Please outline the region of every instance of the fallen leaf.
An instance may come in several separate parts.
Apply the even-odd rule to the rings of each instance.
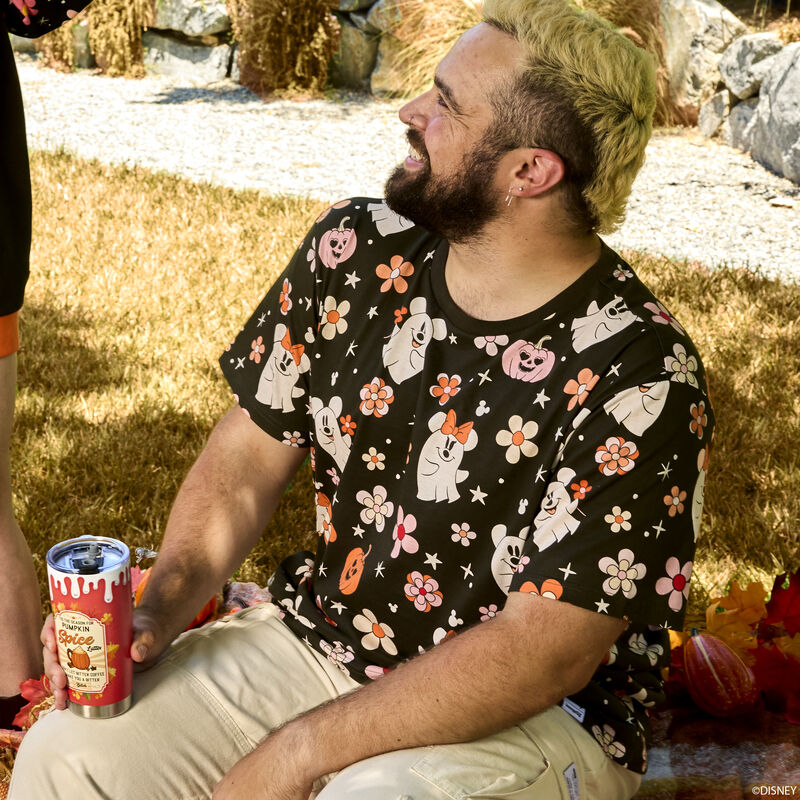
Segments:
[[[743,591],[737,581],[733,581],[727,596],[715,600],[720,607],[728,611],[736,611],[744,623],[751,627],[767,616],[766,599],[767,593],[761,582],[751,582]]]
[[[770,599],[766,606],[767,614],[765,620],[767,624],[777,625],[782,624],[788,634],[792,636],[800,631],[800,570],[792,574],[784,573],[775,578]]]

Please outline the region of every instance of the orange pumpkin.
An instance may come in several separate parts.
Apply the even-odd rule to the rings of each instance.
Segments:
[[[217,597],[215,594],[203,607],[200,611],[184,630],[189,630],[198,627],[213,617],[217,609]],[[134,601],[134,607],[139,606],[141,603],[145,587],[151,573],[151,567],[144,571],[135,592]]]
[[[699,633],[697,629],[692,629],[692,634],[684,645],[684,669],[688,690],[696,705],[710,714],[721,717],[731,716],[751,710],[758,701],[760,693],[752,672],[736,652],[721,639],[709,633]]]
[[[371,549],[371,544],[366,553],[359,547],[352,549],[348,555],[340,577],[339,584],[340,591],[344,594],[349,595],[356,591],[364,569],[365,560]]]

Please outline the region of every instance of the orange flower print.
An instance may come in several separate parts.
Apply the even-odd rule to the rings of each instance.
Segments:
[[[394,314],[394,320],[397,325],[401,325],[404,317],[408,312],[408,308],[405,306],[403,306],[399,309],[395,309]]]
[[[376,269],[376,275],[380,278],[384,280],[380,288],[380,292],[386,292],[393,288],[399,293],[403,293],[409,288],[405,278],[411,276],[414,272],[414,266],[409,262],[404,260],[402,255],[394,255],[390,260],[390,266],[383,264],[378,265]]]
[[[351,419],[351,415],[347,414],[349,415],[339,417],[339,420],[342,432],[343,433],[350,436],[353,436],[357,427],[357,423]]]
[[[541,590],[531,581],[525,581],[521,586],[519,591],[523,593],[531,593],[555,600],[559,599],[563,593],[563,587],[560,582],[552,578],[548,578],[542,583]]]
[[[570,379],[564,387],[564,393],[571,395],[568,405],[568,410],[572,410],[577,405],[583,405],[589,393],[599,380],[599,375],[594,375],[590,368],[584,368],[578,374],[577,379]]]
[[[635,443],[626,441],[620,437],[611,436],[607,439],[605,444],[596,449],[595,459],[599,466],[599,471],[608,477],[618,474],[623,474],[632,470],[635,465],[635,460],[639,454]]]
[[[284,279],[281,292],[279,297],[281,314],[286,315],[293,305],[290,295],[292,289],[291,284],[288,279]]]
[[[570,488],[573,490],[573,498],[576,500],[581,500],[585,498],[589,491],[591,491],[592,487],[587,480],[580,480],[580,482],[571,484]]]
[[[684,512],[684,502],[687,497],[687,491],[681,491],[678,486],[672,486],[670,494],[664,496],[664,502],[668,507],[668,513],[671,518],[679,514]]]
[[[690,431],[696,434],[699,439],[701,439],[703,435],[703,431],[708,422],[708,418],[706,412],[705,401],[701,401],[697,404],[693,403],[690,407],[690,412],[692,416],[692,420],[690,423]]]
[[[253,361],[257,364],[259,364],[261,360],[261,356],[265,351],[265,347],[262,336],[259,336],[251,342],[251,350],[249,354],[249,360]]]
[[[429,575],[423,575],[417,571],[407,574],[407,582],[404,590],[406,598],[414,603],[414,607],[419,611],[429,612],[432,607],[439,607],[442,603],[443,595],[439,588],[438,582]]]
[[[361,401],[359,408],[363,414],[379,417],[386,415],[390,405],[394,399],[392,387],[385,384],[384,380],[375,376],[370,383],[364,385],[360,393]]]
[[[430,387],[430,394],[434,397],[438,398],[440,405],[447,403],[449,399],[457,394],[460,390],[461,376],[455,375],[451,378],[444,373],[440,373],[437,377],[438,385]]]

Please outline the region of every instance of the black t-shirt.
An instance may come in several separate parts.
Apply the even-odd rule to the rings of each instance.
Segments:
[[[268,433],[290,446],[311,446],[319,539],[316,555],[304,551],[287,558],[270,582],[271,593],[293,631],[358,681],[366,681],[502,610],[509,591],[531,592],[631,621],[587,687],[562,703],[594,736],[610,757],[634,771],[645,771],[646,708],[663,698],[659,669],[670,659],[666,627],[681,627],[698,530],[713,419],[700,360],[683,328],[635,276],[631,268],[605,245],[597,263],[546,305],[514,320],[476,321],[457,307],[449,296],[444,273],[449,244],[392,213],[381,200],[358,198],[337,204],[319,218],[290,263],[220,361],[241,407]]]

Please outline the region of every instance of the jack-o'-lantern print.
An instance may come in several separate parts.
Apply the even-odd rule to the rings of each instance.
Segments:
[[[90,667],[90,659],[88,654],[82,647],[78,646],[74,650],[70,648],[67,649],[68,662],[68,666],[82,670],[88,670]]]
[[[322,263],[330,269],[335,269],[339,263],[346,261],[354,253],[357,242],[357,237],[354,229],[345,227],[345,223],[351,218],[344,217],[337,228],[332,228],[320,237],[318,252]]]
[[[502,369],[509,377],[526,382],[536,382],[544,379],[551,371],[555,363],[555,353],[541,346],[552,337],[544,336],[537,344],[524,340],[517,340],[507,347],[503,353],[502,360]]]
[[[365,561],[373,546],[370,545],[366,552],[360,547],[353,548],[347,556],[339,581],[339,588],[342,594],[349,595],[355,592],[361,579],[364,569]]]

